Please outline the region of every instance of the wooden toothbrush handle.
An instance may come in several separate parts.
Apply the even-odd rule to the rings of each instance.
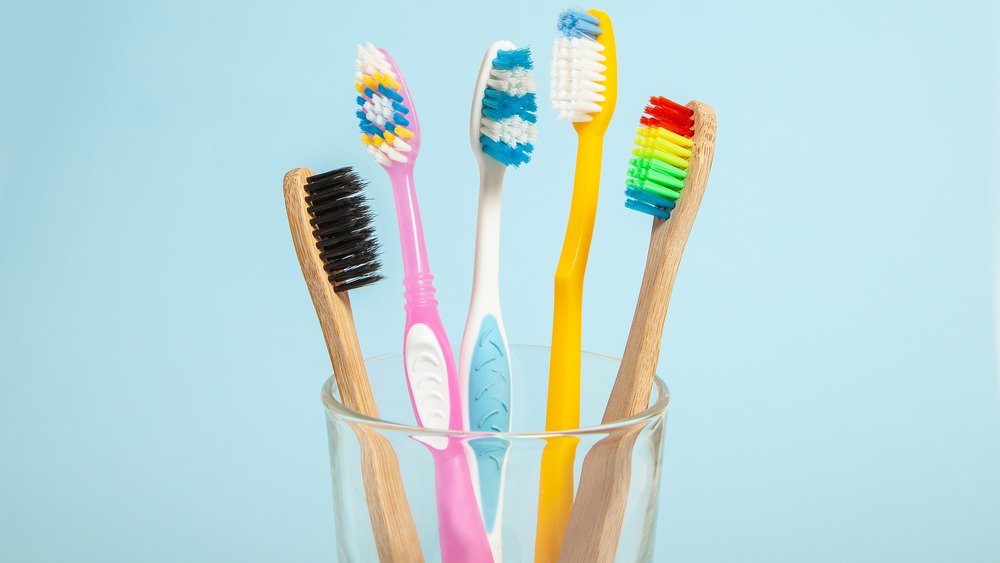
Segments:
[[[285,175],[283,189],[289,224],[298,259],[321,326],[343,406],[377,420],[379,415],[367,376],[347,292],[335,292],[321,261],[309,221],[311,216],[307,209],[304,185],[313,172],[306,168],[296,168]],[[350,424],[359,440],[364,488],[380,562],[418,563],[423,561],[419,540],[403,486],[398,459],[389,441],[373,428],[357,424]]]
[[[687,104],[694,112],[694,146],[682,195],[669,220],[654,219],[644,275],[625,351],[603,419],[605,424],[637,415],[647,408],[657,363],[665,317],[681,257],[702,199],[713,159],[716,131],[716,117],[712,107],[697,101]],[[614,561],[627,502],[631,470],[632,449],[640,428],[628,427],[603,439],[589,451],[584,461],[579,488],[559,558],[560,563],[582,562],[609,563]]]
[[[704,193],[713,159],[716,133],[716,117],[713,109],[706,104],[692,100],[687,106],[694,110],[694,125],[693,148],[684,189],[676,207],[668,220],[654,219],[646,265],[637,305],[622,361],[603,419],[606,423],[632,416],[646,410],[658,359],[665,318],[674,284],[684,250]]]

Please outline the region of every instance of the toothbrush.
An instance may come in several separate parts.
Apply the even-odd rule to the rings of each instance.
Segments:
[[[379,415],[365,370],[347,291],[379,281],[378,245],[370,225],[371,217],[362,192],[364,184],[350,168],[343,168],[317,175],[304,167],[287,172],[283,184],[285,204],[296,253],[322,329],[343,406],[377,420]],[[379,559],[383,562],[423,562],[419,540],[404,490],[398,460],[392,447],[381,434],[360,426],[353,426],[360,445],[363,483]]]
[[[404,275],[406,323],[403,349],[406,378],[417,423],[423,427],[441,430],[462,430],[462,406],[454,357],[438,312],[422,229],[413,178],[414,163],[420,148],[420,130],[412,99],[396,63],[387,52],[370,44],[357,47],[356,80],[362,141],[370,154],[387,172],[392,183],[402,248]],[[434,458],[440,546],[444,563],[493,561],[491,551],[476,500],[464,446],[461,439],[438,436],[422,439]]]
[[[471,146],[480,167],[480,188],[473,284],[470,308],[460,351],[458,369],[465,428],[475,432],[510,432],[511,415],[511,374],[506,335],[501,315],[498,282],[499,258],[499,234],[503,177],[508,166],[515,166],[529,162],[536,135],[536,95],[529,48],[519,49],[510,41],[499,41],[492,44],[485,54],[475,87],[470,120]],[[509,442],[501,438],[485,437],[470,440],[471,456],[469,465],[473,472],[473,482],[495,561],[502,561],[502,515],[505,469]]]
[[[567,10],[560,15],[558,26],[561,36],[555,40],[552,65],[552,101],[559,118],[573,122],[579,138],[573,194],[568,226],[555,277],[554,313],[546,419],[546,431],[572,430],[579,427],[582,300],[584,277],[596,212],[604,134],[614,111],[617,97],[617,66],[613,31],[610,19],[604,12],[593,10],[586,12]],[[535,552],[535,563],[556,561],[573,502],[573,463],[577,439],[554,438],[549,440],[542,453]]]
[[[713,159],[717,117],[710,106],[694,100],[685,107],[661,97],[652,97],[641,122],[628,174],[625,206],[654,216],[646,267],[623,359],[603,419],[605,425],[637,415],[647,408],[658,358],[666,312],[683,251],[704,193]],[[591,449],[583,464],[579,491],[558,561],[566,563],[579,561],[614,562],[628,496],[633,444],[641,427],[614,432]]]

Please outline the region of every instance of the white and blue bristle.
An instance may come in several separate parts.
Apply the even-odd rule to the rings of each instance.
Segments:
[[[603,32],[599,26],[600,20],[594,16],[584,11],[572,9],[564,10],[560,15],[557,25],[558,31],[565,37],[580,37],[595,40]]]
[[[592,114],[600,111],[605,98],[603,94],[606,88],[603,83],[606,79],[603,73],[608,69],[603,63],[607,59],[601,52],[605,49],[596,39],[602,32],[597,17],[581,10],[566,10],[560,14],[557,25],[559,35],[554,43],[551,70],[551,87],[550,92],[553,109],[558,112],[559,119],[575,122],[592,122]]]
[[[480,130],[484,153],[506,166],[517,166],[530,160],[537,133],[536,128],[537,112],[536,87],[532,71],[533,67],[529,48],[507,50],[499,50],[493,62],[482,102],[482,114]]]

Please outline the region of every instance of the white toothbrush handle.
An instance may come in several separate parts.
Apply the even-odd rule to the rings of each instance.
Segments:
[[[511,406],[511,385],[509,349],[500,310],[498,274],[499,270],[499,234],[503,174],[507,167],[485,158],[481,170],[481,178],[472,297],[459,357],[460,392],[463,403],[463,423],[472,432],[508,432],[510,428]],[[473,472],[473,482],[495,560],[501,560],[502,501],[508,441],[498,438],[479,438],[470,440],[467,452]]]

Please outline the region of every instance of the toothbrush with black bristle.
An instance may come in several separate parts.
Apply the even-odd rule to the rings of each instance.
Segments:
[[[458,369],[465,427],[474,432],[509,432],[511,421],[511,393],[512,383],[509,350],[501,312],[499,293],[499,238],[503,177],[508,167],[528,163],[536,137],[536,91],[530,50],[508,41],[497,41],[490,46],[484,57],[476,84],[470,119],[471,146],[480,167],[480,186],[472,296],[460,352]],[[504,479],[509,441],[496,437],[471,439],[470,466],[473,471],[473,481],[495,561],[502,561],[502,523]]]

